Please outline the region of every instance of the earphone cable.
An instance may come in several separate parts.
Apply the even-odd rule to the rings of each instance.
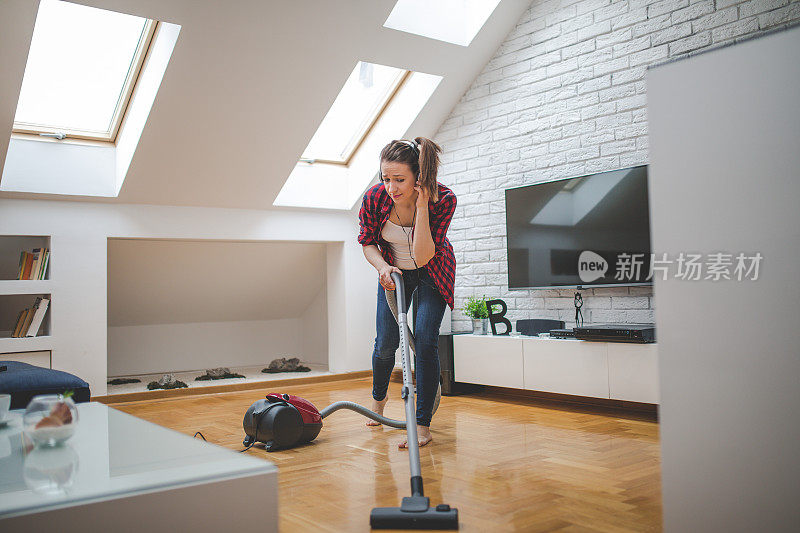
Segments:
[[[575,317],[576,327],[582,327],[584,322],[582,313],[581,309],[583,305],[583,300],[582,296],[580,292],[576,292],[574,296]]]
[[[415,272],[417,279],[417,286],[423,282],[432,288],[436,289],[435,285],[432,284],[426,280],[422,279],[419,271],[421,267],[417,264],[414,256],[412,239],[411,237],[414,232],[416,224],[417,207],[416,204],[412,221],[411,232],[406,232],[396,209],[394,211],[401,229],[406,236],[410,254],[412,261],[415,267]]]

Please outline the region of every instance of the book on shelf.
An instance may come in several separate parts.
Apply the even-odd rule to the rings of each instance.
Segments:
[[[42,263],[42,266],[38,274],[38,280],[44,280],[46,276],[47,269],[49,261],[50,250],[46,248],[44,250],[44,259]]]
[[[43,250],[40,248],[35,248],[31,251],[34,257],[31,270],[29,279],[34,280],[38,279],[38,269],[40,268],[43,257]]]
[[[25,334],[26,337],[33,337],[37,336],[47,310],[50,300],[47,298],[38,298],[34,307],[33,317]]]
[[[19,337],[23,337],[27,335],[26,334],[29,328],[35,312],[35,308],[31,308],[27,310],[26,317],[19,334]]]
[[[20,255],[20,260],[17,280],[44,280],[45,276],[50,254],[49,249],[45,248],[34,248],[31,252],[23,251]]]
[[[27,309],[22,309],[18,315],[17,321],[13,332],[11,337],[15,338],[19,336],[19,332],[23,323],[24,323],[24,319],[28,311]]]
[[[40,329],[49,306],[50,299],[46,297],[37,297],[34,306],[23,310],[19,313],[15,328],[12,334],[13,338],[33,337],[37,336]]]
[[[22,271],[19,278],[21,280],[25,280],[29,279],[30,274],[33,263],[33,254],[28,252],[23,252],[24,258],[22,265]]]
[[[28,317],[32,309],[24,309],[21,313],[19,318],[14,332],[11,336],[16,338],[20,337],[23,331],[23,328]]]

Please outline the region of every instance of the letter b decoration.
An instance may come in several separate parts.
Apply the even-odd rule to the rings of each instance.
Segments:
[[[500,299],[493,300],[485,301],[488,312],[492,333],[494,335],[510,335],[512,328],[512,324],[505,316],[507,309],[506,303]],[[496,326],[499,323],[504,323],[507,329],[502,333],[498,333]],[[501,308],[501,311],[497,313],[494,312],[493,307],[498,304]]]

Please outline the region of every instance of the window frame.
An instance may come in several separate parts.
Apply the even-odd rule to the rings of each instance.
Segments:
[[[63,128],[53,128],[42,125],[13,121],[12,133],[25,135],[42,136],[51,138],[63,133],[64,138],[97,141],[114,144],[123,123],[139,78],[143,70],[159,27],[159,21],[147,18],[129,68],[112,117],[109,130],[104,134],[82,130]],[[56,137],[61,141],[61,137]]]
[[[311,164],[324,164],[344,166],[349,166],[353,157],[370,133],[396,95],[411,76],[412,71],[404,69],[398,76],[394,84],[393,88],[388,91],[387,96],[381,105],[377,107],[377,110],[361,129],[358,134],[354,136],[358,139],[353,145],[343,160],[335,160],[308,158],[300,158],[299,162]]]

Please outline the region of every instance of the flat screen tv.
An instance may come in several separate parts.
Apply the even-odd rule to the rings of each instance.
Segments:
[[[507,252],[509,289],[563,287],[622,286],[650,284],[651,247],[648,198],[647,165],[505,190],[507,230]]]

